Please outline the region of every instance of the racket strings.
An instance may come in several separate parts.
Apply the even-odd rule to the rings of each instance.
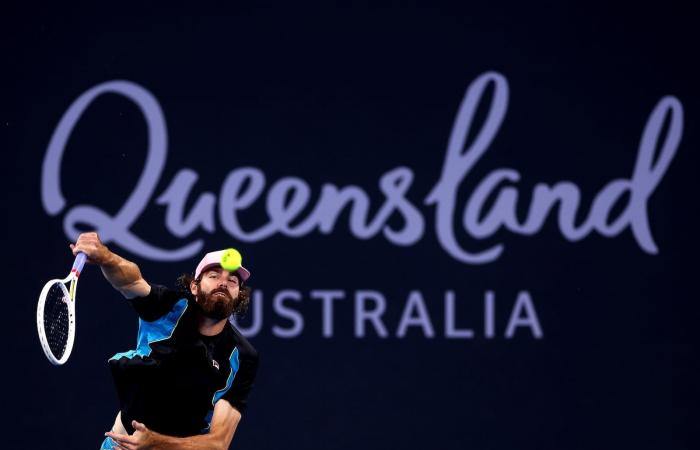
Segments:
[[[69,334],[69,322],[70,318],[68,302],[70,302],[60,284],[56,282],[50,289],[46,297],[44,308],[44,328],[48,344],[53,355],[58,359],[62,357],[67,347]]]

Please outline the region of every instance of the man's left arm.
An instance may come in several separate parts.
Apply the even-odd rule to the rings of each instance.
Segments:
[[[222,399],[216,403],[209,432],[205,434],[181,438],[164,435],[150,430],[143,424],[133,421],[132,425],[136,431],[131,435],[108,432],[104,434],[111,438],[122,448],[129,450],[143,450],[148,449],[171,450],[224,450],[228,449],[241,418],[241,413],[237,410],[227,401]]]

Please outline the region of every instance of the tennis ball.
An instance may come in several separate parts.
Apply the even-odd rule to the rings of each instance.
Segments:
[[[225,250],[221,258],[221,267],[226,270],[230,272],[234,272],[239,269],[242,264],[242,256],[235,248],[230,248]]]

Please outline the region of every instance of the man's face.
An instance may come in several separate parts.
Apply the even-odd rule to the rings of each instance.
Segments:
[[[202,273],[199,284],[193,281],[190,287],[192,292],[195,296],[201,311],[205,316],[217,320],[228,318],[238,305],[239,301],[239,279],[235,274],[227,271],[219,267],[215,267],[207,270]]]

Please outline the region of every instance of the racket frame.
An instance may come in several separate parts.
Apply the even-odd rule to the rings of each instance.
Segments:
[[[37,328],[42,348],[46,356],[53,365],[63,365],[69,358],[74,344],[76,323],[75,303],[78,279],[85,263],[86,257],[85,253],[79,252],[75,260],[71,271],[65,279],[53,279],[47,282],[44,286],[39,297],[37,308]],[[44,309],[46,298],[52,286],[59,283],[64,295],[64,302],[67,298],[68,318],[68,337],[65,349],[61,358],[57,358],[51,350],[44,327]],[[69,288],[65,286],[70,283]]]

